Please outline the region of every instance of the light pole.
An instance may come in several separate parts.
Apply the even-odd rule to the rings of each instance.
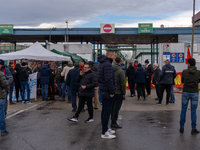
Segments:
[[[68,52],[68,44],[69,40],[68,33],[68,20],[65,21],[66,25],[67,32],[65,32],[65,49],[66,47]]]
[[[193,57],[193,51],[194,37],[194,27],[195,13],[195,0],[193,0],[193,14],[192,27],[192,40],[191,53],[191,57]]]

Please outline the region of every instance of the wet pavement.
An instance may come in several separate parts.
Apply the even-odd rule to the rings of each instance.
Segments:
[[[130,91],[127,91],[127,95],[121,109],[118,122],[123,128],[116,130],[117,139],[108,140],[100,138],[101,130],[101,121],[100,123],[101,108],[98,110],[94,110],[94,117],[95,121],[91,123],[87,123],[83,122],[89,117],[87,111],[81,113],[78,123],[73,123],[68,121],[67,118],[74,115],[72,111],[71,104],[65,102],[55,101],[43,102],[39,97],[38,101],[33,103],[32,105],[19,103],[16,105],[9,106],[6,122],[8,131],[9,130],[10,134],[4,137],[0,137],[0,150],[156,150],[160,149],[165,150],[199,150],[200,146],[199,139],[200,141],[200,135],[191,135],[191,130],[190,111],[187,112],[187,117],[185,127],[185,134],[179,134],[179,121],[181,106],[181,94],[175,94],[176,99],[176,103],[166,106],[164,100],[162,106],[155,105],[156,101],[154,100],[156,91],[152,90],[152,95],[145,101],[141,100],[138,102],[136,97],[132,98],[128,97]],[[200,117],[200,108],[197,109],[197,117]],[[197,124],[200,125],[200,120],[197,118]]]

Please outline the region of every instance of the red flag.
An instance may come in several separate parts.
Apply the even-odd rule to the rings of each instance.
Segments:
[[[185,63],[188,64],[188,59],[192,57],[191,56],[189,48],[188,49],[187,54],[187,58],[185,59]]]

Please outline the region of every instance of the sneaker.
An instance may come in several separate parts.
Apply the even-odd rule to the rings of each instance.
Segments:
[[[180,127],[179,131],[180,133],[184,133],[184,128],[182,127]]]
[[[25,101],[22,101],[22,104],[25,104]]]
[[[68,118],[69,121],[74,122],[78,122],[78,118],[74,117],[70,118]]]
[[[111,134],[115,134],[115,130],[113,130],[109,128],[107,131],[108,132]]]
[[[85,123],[93,122],[95,120],[92,118],[88,118],[86,121],[85,119]]]
[[[191,134],[198,134],[200,132],[196,129],[192,129]]]
[[[175,103],[175,101],[169,101],[169,103]]]
[[[116,136],[111,134],[107,131],[105,134],[101,134],[101,138],[108,139],[112,139],[116,138]]]
[[[116,124],[111,124],[111,127],[114,128],[118,128],[119,129],[123,127],[119,126],[116,122]],[[114,131],[114,130],[113,129],[113,131]]]
[[[4,136],[9,134],[10,133],[6,130],[2,132],[1,131],[1,136]]]
[[[161,105],[161,102],[159,102],[155,104],[160,105]]]
[[[27,101],[27,104],[33,104],[33,102],[29,101]]]
[[[98,110],[98,108],[94,107],[94,109]]]
[[[152,96],[151,95],[151,94],[147,94],[146,97]]]
[[[11,102],[10,105],[15,105],[17,103]]]

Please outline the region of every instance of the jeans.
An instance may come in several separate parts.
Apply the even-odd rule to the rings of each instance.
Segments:
[[[92,97],[79,96],[79,104],[77,112],[76,111],[75,117],[78,118],[80,114],[80,113],[84,108],[85,102],[87,102],[88,111],[89,115],[89,118],[93,118],[93,108],[92,101]]]
[[[112,110],[111,116],[112,124],[116,124],[117,122],[119,111],[121,107],[123,100],[123,95],[121,94],[115,94],[114,101],[113,105]]]
[[[101,93],[99,88],[98,90],[99,100],[102,105],[102,98]]]
[[[1,132],[5,131],[6,129],[5,116],[4,110],[5,104],[5,99],[1,99],[0,102],[0,126]]]
[[[63,81],[62,86],[62,99],[65,99],[65,95],[66,87],[67,86],[65,81],[64,83]]]
[[[72,102],[72,106],[73,110],[76,110],[77,108],[76,99],[77,95],[76,94],[80,91],[75,89],[69,89],[71,90]]]
[[[62,95],[61,84],[59,79],[56,83],[57,83],[58,93],[59,91],[59,97],[63,96]]]
[[[198,101],[199,93],[193,93],[187,92],[183,92],[182,95],[182,108],[180,116],[180,127],[184,127],[184,126],[186,119],[186,113],[188,105],[189,99],[191,102],[191,118],[192,124],[191,122],[192,129],[196,129],[196,118],[197,120],[196,110],[198,106]]]
[[[71,101],[71,90],[69,86],[67,84],[67,89],[68,101]]]
[[[48,94],[48,84],[41,84],[41,93],[43,98],[47,98]],[[44,92],[45,89],[45,94]]]
[[[170,101],[175,102],[174,90],[174,86],[172,84],[171,88],[170,99]]]
[[[27,91],[27,101],[30,101],[30,88],[28,82],[29,81],[24,81],[20,82],[22,90],[22,101],[25,101],[25,88]]]
[[[102,130],[102,134],[106,134],[104,133],[107,132],[108,128],[108,124],[110,115],[111,113],[114,100],[114,97],[110,98],[112,97],[108,98],[102,98],[102,109],[101,116]]]

